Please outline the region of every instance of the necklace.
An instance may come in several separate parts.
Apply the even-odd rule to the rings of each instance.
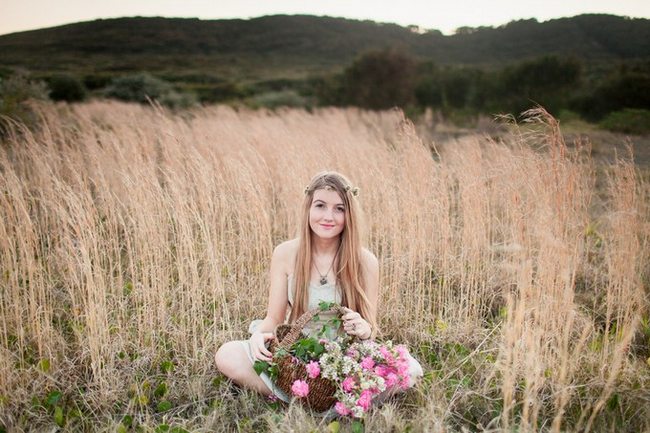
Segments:
[[[320,281],[321,286],[327,284],[328,282],[327,276],[330,272],[337,257],[340,249],[340,243],[336,253],[332,260],[330,266],[325,274],[322,274],[318,268],[314,259],[313,263],[319,275],[320,277],[319,283]]]

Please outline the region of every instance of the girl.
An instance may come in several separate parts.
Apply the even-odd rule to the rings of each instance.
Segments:
[[[293,322],[306,311],[317,307],[321,301],[339,303],[346,308],[346,314],[342,316],[344,332],[362,339],[373,338],[377,331],[376,319],[379,282],[379,270],[377,258],[361,245],[360,226],[360,209],[356,198],[358,191],[344,176],[335,172],[323,172],[316,175],[306,188],[299,237],[276,246],[271,259],[269,299],[266,318],[253,322],[249,330],[252,335],[248,341],[229,341],[219,348],[215,356],[216,367],[225,375],[240,385],[257,391],[267,396],[273,394],[287,402],[291,398],[276,387],[266,374],[258,375],[252,367],[255,360],[270,361],[272,355],[266,347],[266,343],[273,338],[273,331],[277,325],[284,322],[289,308],[288,322]],[[422,368],[415,359],[410,358],[411,385],[422,374]],[[303,329],[310,334],[317,332],[317,325],[311,324]],[[330,319],[324,314],[319,315],[324,320]]]

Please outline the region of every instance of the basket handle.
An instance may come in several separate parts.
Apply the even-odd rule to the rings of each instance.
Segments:
[[[314,316],[320,313],[336,312],[340,315],[346,314],[343,308],[344,307],[336,306],[323,311],[319,308],[315,308],[307,311],[300,316],[292,326],[292,327],[288,334],[278,344],[278,348],[283,348],[288,350],[297,340],[304,326],[312,320]]]

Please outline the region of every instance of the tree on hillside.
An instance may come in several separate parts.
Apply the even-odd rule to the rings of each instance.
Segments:
[[[357,106],[370,109],[386,109],[397,106],[405,107],[414,102],[414,91],[416,80],[416,61],[409,56],[393,50],[371,51],[362,56],[346,69],[344,75],[345,102]]]
[[[484,72],[477,68],[465,67],[447,67],[441,68],[425,64],[421,66],[417,85],[415,89],[415,96],[420,106],[445,110],[464,109],[482,109],[488,88]]]
[[[537,103],[545,107],[549,111],[553,112],[566,105],[569,93],[574,90],[581,82],[583,68],[581,62],[575,59],[565,59],[555,56],[545,56],[532,60],[526,61],[507,67],[500,72],[496,88],[493,89],[492,102],[493,107],[514,113],[518,113],[529,108],[533,103]]]
[[[620,75],[616,73],[600,83],[593,91],[586,95],[576,98],[572,103],[573,108],[578,111],[590,120],[595,121],[599,120],[609,113],[627,108],[630,109],[650,109],[650,73],[638,72],[637,71],[629,72],[623,71]]]

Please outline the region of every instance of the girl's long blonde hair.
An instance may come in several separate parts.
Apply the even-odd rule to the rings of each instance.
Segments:
[[[369,301],[364,290],[364,270],[361,264],[362,248],[361,240],[362,236],[360,224],[361,216],[361,210],[356,197],[359,188],[354,188],[344,176],[336,172],[328,171],[320,173],[313,177],[309,185],[305,190],[305,198],[303,203],[299,239],[299,244],[294,271],[293,304],[288,321],[293,322],[307,310],[312,263],[312,233],[309,222],[310,209],[315,191],[323,189],[333,190],[337,192],[343,201],[345,212],[344,228],[340,235],[340,244],[334,268],[338,286],[341,291],[342,305],[347,307],[359,313],[371,325],[374,335],[377,328],[375,321],[371,313]]]

